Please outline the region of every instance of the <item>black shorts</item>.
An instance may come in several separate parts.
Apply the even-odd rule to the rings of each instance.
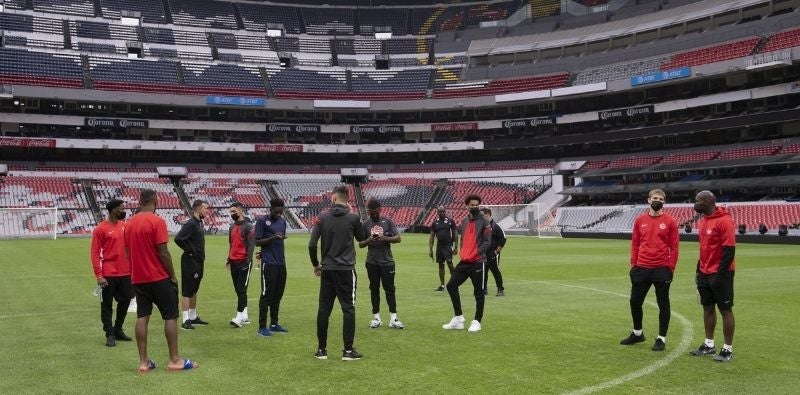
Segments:
[[[134,290],[136,295],[137,307],[137,317],[141,318],[151,316],[153,304],[157,306],[161,314],[163,320],[168,320],[177,319],[179,311],[178,304],[178,285],[169,279],[165,279],[157,282],[138,284],[134,285]]]
[[[646,283],[650,284],[671,282],[673,278],[673,273],[668,267],[648,268],[638,266],[634,266],[630,271],[631,284],[639,284]]]
[[[734,272],[729,272],[729,275],[720,276],[719,274],[709,274],[697,273],[696,278],[697,287],[700,298],[700,304],[704,306],[708,306],[716,304],[720,310],[728,310],[732,308],[734,304]]]
[[[435,258],[437,263],[442,264],[446,261],[448,262],[452,262],[453,252],[453,244],[438,244],[436,249],[436,253]]]
[[[181,296],[189,298],[197,294],[203,276],[204,266],[202,262],[197,262],[193,257],[186,254],[181,255]]]
[[[105,277],[108,283],[107,289],[111,290],[111,295],[108,297],[112,297],[119,302],[126,299],[129,300],[135,297],[134,292],[129,275],[126,276],[112,277]]]

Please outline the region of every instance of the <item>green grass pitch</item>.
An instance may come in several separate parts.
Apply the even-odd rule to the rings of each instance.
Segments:
[[[369,329],[370,311],[368,283],[363,263],[365,250],[359,250],[356,348],[366,356],[361,361],[341,362],[341,313],[337,303],[331,321],[327,362],[314,359],[318,281],[308,261],[306,234],[292,234],[287,241],[288,279],[280,321],[291,332],[266,338],[256,337],[257,299],[260,289],[256,270],[249,291],[251,326],[233,330],[227,323],[235,314],[235,297],[229,276],[223,265],[227,250],[227,237],[208,236],[205,278],[199,294],[198,313],[211,325],[179,334],[180,353],[199,362],[200,368],[191,372],[166,373],[167,352],[160,317],[154,314],[149,328],[150,354],[160,369],[141,377],[135,373],[138,360],[135,342],[119,342],[116,348],[106,348],[99,318],[99,300],[90,294],[95,284],[88,258],[89,238],[0,241],[0,393],[310,393],[637,393],[796,393],[800,370],[800,358],[794,346],[800,337],[799,246],[740,244],[737,248],[735,313],[737,321],[733,363],[723,364],[688,356],[688,350],[700,344],[704,336],[693,278],[697,256],[697,243],[682,243],[678,267],[671,292],[673,314],[665,353],[649,351],[658,327],[654,291],[650,291],[645,308],[645,343],[628,347],[617,344],[631,328],[628,300],[629,241],[611,240],[510,238],[501,260],[507,296],[498,298],[491,278],[481,333],[440,329],[453,316],[448,294],[432,291],[438,284],[435,266],[427,256],[427,235],[404,235],[402,243],[392,246],[397,263],[398,315],[408,329]],[[468,321],[475,311],[470,284],[462,285],[462,300]],[[124,328],[133,336],[134,314],[129,314]],[[172,259],[179,263],[179,249],[171,242]],[[388,322],[388,312],[382,297],[384,323]],[[722,344],[720,319],[716,339]]]

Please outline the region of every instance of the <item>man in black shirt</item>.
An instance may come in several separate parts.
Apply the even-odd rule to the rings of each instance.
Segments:
[[[488,273],[490,270],[496,282],[497,292],[496,296],[504,296],[504,291],[502,275],[499,268],[500,264],[500,252],[504,247],[506,243],[506,239],[505,234],[501,227],[493,220],[491,209],[484,207],[481,210],[486,220],[490,222],[492,229],[492,235],[490,245],[487,254],[487,270],[484,270],[484,293],[488,294]]]
[[[380,216],[381,204],[377,199],[371,198],[366,204],[369,217],[362,223],[364,231],[369,236],[366,240],[358,242],[360,248],[368,247],[366,262],[371,298],[373,318],[368,326],[374,329],[380,327],[382,323],[380,316],[380,288],[382,282],[390,314],[389,328],[404,329],[404,325],[397,317],[395,290],[395,263],[391,249],[391,244],[400,242],[401,238],[395,225],[391,219]]]
[[[191,330],[195,329],[194,325],[207,325],[208,323],[198,317],[196,311],[197,293],[203,276],[205,253],[203,220],[207,214],[208,204],[201,200],[195,200],[192,205],[193,211],[192,217],[184,223],[182,227],[175,237],[174,241],[183,251],[181,258],[182,292],[182,311],[183,317],[181,328],[185,330]]]
[[[339,186],[332,190],[333,207],[319,216],[312,230],[309,246],[309,253],[315,276],[321,277],[317,321],[318,348],[314,356],[318,359],[327,359],[327,332],[334,301],[338,298],[343,314],[343,340],[344,346],[342,360],[357,360],[363,357],[353,347],[355,332],[355,301],[356,283],[354,238],[360,242],[367,238],[362,226],[359,215],[351,212],[348,204],[349,194],[347,187]],[[321,238],[322,260],[320,265],[317,249]]]
[[[452,218],[447,217],[444,206],[439,206],[437,209],[438,218],[431,224],[430,230],[429,247],[429,255],[433,260],[434,256],[434,236],[437,241],[435,260],[438,264],[439,270],[440,286],[434,290],[441,292],[445,290],[444,269],[444,264],[446,261],[451,275],[453,270],[453,263],[452,261],[453,251],[458,250],[458,243],[457,226]]]

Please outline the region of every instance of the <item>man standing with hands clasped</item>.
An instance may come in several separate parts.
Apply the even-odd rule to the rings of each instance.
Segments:
[[[366,240],[358,242],[360,248],[368,248],[366,263],[370,289],[373,318],[368,326],[374,329],[380,327],[382,323],[380,316],[380,288],[382,282],[390,314],[389,328],[404,329],[405,327],[402,322],[398,320],[397,313],[395,291],[395,263],[391,250],[391,244],[400,242],[401,238],[395,225],[391,219],[380,216],[381,204],[377,199],[371,198],[366,204],[369,217],[363,223],[364,232],[369,236]]]
[[[715,308],[719,310],[723,321],[724,344],[713,360],[720,362],[729,362],[732,358],[732,345],[735,327],[735,321],[733,312],[735,261],[735,227],[731,217],[724,207],[716,206],[716,197],[709,191],[702,191],[696,195],[694,209],[703,216],[698,223],[699,247],[699,257],[696,274],[696,282],[704,317],[705,339],[703,344],[690,353],[695,356],[713,355],[715,351],[714,334],[717,318]]]
[[[286,237],[287,224],[283,216],[285,202],[279,198],[275,198],[270,201],[270,210],[268,215],[257,220],[255,227],[255,244],[262,248],[257,257],[260,257],[261,265],[261,293],[259,301],[259,324],[258,335],[264,337],[271,336],[273,332],[289,332],[279,324],[279,314],[280,304],[285,288],[287,275],[285,258],[284,241]],[[270,326],[266,326],[267,314],[269,312]]]
[[[318,347],[314,356],[318,359],[327,359],[327,334],[329,319],[335,299],[338,298],[343,314],[343,343],[342,360],[357,360],[362,358],[362,354],[358,353],[353,346],[355,334],[355,305],[356,283],[354,238],[359,241],[365,240],[367,236],[362,227],[359,215],[351,212],[348,204],[349,192],[345,186],[338,186],[332,190],[333,207],[319,216],[312,230],[309,246],[309,253],[315,276],[321,277],[319,295],[319,305],[317,317],[317,327]],[[317,245],[321,238],[322,259],[321,264],[317,255]]]
[[[438,265],[438,270],[440,282],[440,286],[434,290],[440,292],[445,290],[445,272],[444,265],[447,264],[450,274],[452,274],[453,268],[453,253],[458,250],[458,241],[457,226],[452,218],[447,217],[445,207],[440,205],[437,209],[437,217],[431,225],[430,229],[429,248],[429,255]],[[434,239],[436,239],[436,248],[434,256]]]
[[[205,249],[203,220],[207,214],[208,204],[201,200],[195,200],[192,205],[193,210],[192,217],[184,223],[174,239],[175,243],[184,251],[181,258],[183,318],[181,326],[182,330],[195,330],[194,325],[207,325],[208,323],[197,316],[196,310],[197,296],[204,271]]]
[[[643,304],[650,287],[654,285],[659,311],[659,334],[651,349],[656,352],[665,350],[666,336],[671,315],[669,291],[678,257],[679,240],[677,223],[675,219],[662,211],[666,196],[660,188],[649,191],[648,202],[650,206],[646,212],[637,217],[633,225],[631,245],[630,270],[631,288],[630,307],[633,324],[633,329],[628,337],[619,342],[623,345],[632,345],[645,341],[643,330]]]

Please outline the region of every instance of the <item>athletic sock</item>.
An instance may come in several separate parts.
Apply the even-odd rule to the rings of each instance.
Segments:
[[[638,329],[633,329],[633,331],[632,331],[635,336],[640,336],[642,335],[643,331],[642,329],[636,330]]]
[[[723,347],[723,349],[728,351],[732,352],[732,345],[724,344]]]
[[[392,321],[397,320],[397,313],[390,313],[390,320]]]
[[[182,313],[183,321],[185,322],[190,319],[189,316],[189,311],[183,311]]]
[[[710,348],[714,348],[715,346],[714,341],[715,340],[706,338],[704,342],[705,345]]]
[[[380,313],[375,313],[374,315],[374,319],[380,320]]]
[[[663,342],[666,343],[666,339],[665,336],[660,336],[660,335],[656,338],[659,339]]]
[[[247,307],[245,307],[242,312],[242,319],[247,320],[248,318],[248,314]]]
[[[189,309],[189,319],[193,320],[197,318],[196,309]]]

